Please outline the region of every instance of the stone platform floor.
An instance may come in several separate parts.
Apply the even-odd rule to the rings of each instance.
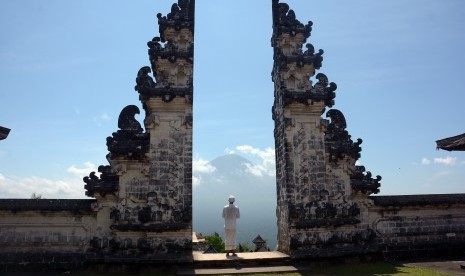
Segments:
[[[266,267],[260,266],[262,267],[247,267],[225,268],[209,268],[187,269],[181,270],[177,272],[177,275],[221,275],[242,274],[265,273],[296,272],[302,270],[294,266],[276,266]]]
[[[237,253],[237,256],[232,256],[226,257],[226,253],[216,254],[204,254],[200,252],[193,252],[193,262],[194,266],[191,268],[183,268],[176,273],[179,275],[206,275],[239,274],[279,272],[294,272],[303,268],[294,266],[290,264],[290,257],[283,253],[275,251],[271,252]]]
[[[217,254],[203,254],[200,252],[193,252],[193,267],[188,268],[184,267],[177,272],[178,275],[226,275],[241,274],[264,273],[276,273],[306,271],[311,270],[311,266],[294,265],[289,256],[283,253],[274,251],[272,252],[237,253],[238,257],[226,257],[225,253]],[[465,275],[465,258],[459,258],[454,260],[442,260],[438,259],[432,260],[421,260],[397,262],[385,260],[395,265],[430,269],[436,271],[445,273],[448,275]]]
[[[231,256],[227,257],[225,253],[205,254],[198,252],[193,252],[193,257],[194,263],[198,263],[220,261],[224,262],[229,261],[236,261],[241,260],[248,261],[246,260],[261,261],[259,260],[266,261],[274,261],[272,260],[281,261],[290,260],[289,256],[283,253],[275,251],[268,252],[263,252],[237,253],[236,257]]]

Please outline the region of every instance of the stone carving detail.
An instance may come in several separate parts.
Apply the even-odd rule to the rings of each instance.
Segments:
[[[337,227],[350,224],[356,224],[361,221],[357,218],[360,214],[360,209],[357,204],[353,202],[341,203],[330,202],[323,200],[317,200],[306,204],[301,204],[289,206],[289,215],[293,219],[295,228],[309,228],[326,227],[330,226]]]
[[[371,194],[375,194],[379,193],[381,184],[379,183],[382,178],[381,176],[377,175],[376,178],[372,178],[372,174],[368,170],[365,174],[365,166],[355,166],[355,172],[350,176],[351,182],[351,186],[354,192],[360,192],[368,197]]]
[[[144,200],[144,202],[147,198],[147,194],[149,190],[149,185],[148,180],[147,180],[143,178],[134,178],[132,179],[126,183],[126,198],[130,199],[132,198],[136,200]]]
[[[312,100],[321,100],[325,102],[325,103],[328,107],[332,107],[334,104],[335,93],[333,92],[337,89],[337,85],[333,82],[329,83],[328,79],[326,75],[322,73],[318,73],[315,78],[319,81],[313,86],[313,89],[309,92],[313,94],[312,96]]]
[[[194,32],[194,26],[195,4],[195,0],[178,0],[178,3],[173,4],[171,8],[171,12],[164,16],[160,13],[157,14],[160,36],[162,43],[166,39],[164,34],[167,28],[172,28],[179,32],[182,29],[188,29]]]
[[[86,184],[84,187],[86,191],[86,196],[93,197],[98,193],[102,197],[108,194],[114,194],[119,188],[118,184],[119,178],[115,173],[113,173],[110,166],[104,166],[102,165],[98,167],[98,172],[101,172],[100,178],[95,175],[97,173],[92,172],[87,176],[82,179]]]
[[[290,248],[297,255],[306,255],[318,257],[334,256],[341,256],[347,253],[349,250],[355,253],[363,253],[365,249],[364,246],[369,245],[376,239],[376,233],[370,229],[364,230],[356,230],[348,232],[330,231],[320,232],[301,232],[291,237]],[[343,248],[337,245],[341,244],[345,244]]]
[[[302,53],[302,46],[306,39],[310,36],[313,23],[310,21],[305,25],[296,19],[294,11],[290,9],[286,3],[281,3],[277,0],[273,0],[272,6],[273,14],[273,33],[271,42],[274,49],[275,71],[287,70],[290,68],[285,69],[290,64],[294,64],[299,68],[304,68],[308,72],[307,79],[314,74],[314,69],[319,69],[322,65],[323,55],[323,50],[319,49],[318,53],[315,53],[314,47],[311,43],[306,44],[306,51]]]
[[[143,130],[139,122],[135,119],[135,115],[140,113],[140,111],[138,107],[134,105],[127,105],[121,112],[119,116],[118,123],[118,127],[123,131],[128,131],[138,133],[142,133]]]
[[[175,238],[167,240],[151,237],[144,237],[140,238],[134,237],[121,237],[107,238],[93,237],[90,241],[91,252],[99,252],[103,250],[111,250],[114,254],[118,254],[118,252],[123,251],[123,256],[127,258],[130,254],[134,254],[134,250],[138,250],[144,252],[144,256],[137,255],[137,260],[142,260],[145,258],[150,259],[150,254],[158,254],[162,256],[168,254],[179,254],[189,252],[192,248],[191,242],[189,239],[181,238]]]
[[[329,83],[327,76],[320,72],[316,77],[318,81],[313,87],[310,79],[322,65],[324,51],[320,49],[316,54],[314,46],[310,43],[305,44],[305,52],[302,47],[306,40],[310,35],[312,23],[310,20],[305,26],[297,20],[294,13],[286,3],[281,3],[277,0],[273,0],[273,33],[271,41],[274,52],[274,64],[272,76],[276,87],[280,94],[274,96],[280,96],[283,108],[292,103],[300,103],[308,105],[312,105],[316,102],[324,102],[326,106],[331,107],[334,105],[335,91],[338,87],[334,82]]]
[[[328,84],[328,79],[326,75],[319,72],[316,77],[318,81],[314,86],[309,89],[304,90],[303,92],[299,92],[293,91],[291,92],[284,88],[282,96],[283,105],[284,107],[291,103],[314,104],[314,102],[324,102],[326,106],[331,107],[334,105],[335,91],[337,89],[337,85],[333,82]],[[288,78],[287,82],[290,80]],[[311,82],[308,83],[311,84]]]
[[[150,68],[146,66],[140,69],[137,77],[135,90],[139,92],[143,106],[147,111],[146,102],[149,98],[154,97],[161,98],[164,102],[168,103],[177,97],[182,97],[186,99],[186,103],[192,104],[193,92],[193,61],[194,45],[193,41],[194,37],[194,0],[179,0],[178,3],[173,4],[171,11],[167,16],[157,14],[159,25],[160,36],[155,37],[147,43],[149,57],[155,81],[149,76]]]
[[[143,205],[123,206],[114,207],[110,214],[110,218],[116,223],[111,226],[115,229],[140,231],[145,230],[158,230],[182,229],[186,228],[191,219],[191,211],[184,209],[174,209],[162,198],[158,198],[154,205]]]
[[[315,53],[315,49],[313,45],[311,43],[307,43],[306,45],[306,49],[303,55],[305,57],[309,57],[312,59],[312,63],[313,65],[316,69],[320,69],[322,65],[323,58],[322,56],[324,52],[322,49],[318,49],[318,53]],[[303,66],[303,62],[298,63],[298,65]],[[301,59],[304,60],[305,60],[305,58]]]
[[[143,66],[138,72],[136,80],[137,85],[135,86],[135,90],[139,92],[140,94],[140,99],[142,100],[146,100],[146,95],[150,93],[150,91],[156,87],[156,84],[152,78],[149,74],[151,71],[150,67],[147,66]]]
[[[309,37],[311,33],[313,24],[310,20],[305,26],[298,20],[296,18],[295,12],[291,9],[290,9],[288,4],[284,3],[279,3],[279,0],[273,0],[272,4],[273,16],[273,26],[274,24],[273,32],[273,36],[278,36],[284,33],[289,33],[292,37],[299,33],[303,34],[305,38]]]
[[[179,59],[183,59],[192,65],[193,61],[193,44],[188,43],[189,38],[185,37],[177,37],[176,39],[181,41],[186,44],[183,48],[178,45],[176,45],[171,41],[161,43],[161,37],[154,37],[151,41],[147,42],[149,58],[152,68],[157,68],[157,62],[161,59],[167,60],[171,63],[175,63]]]
[[[191,115],[187,115],[187,117],[186,115],[184,119],[183,126],[184,126],[188,129],[192,129],[193,125],[193,116]]]
[[[361,147],[360,146],[363,140],[359,138],[355,144],[351,139],[351,137],[346,130],[346,126],[347,127],[344,115],[340,111],[336,109],[332,109],[327,112],[326,117],[331,118],[331,123],[329,124],[325,134],[325,140],[326,150],[328,154],[329,152],[330,161],[335,162],[348,156],[356,160],[360,158]]]
[[[122,157],[130,159],[145,159],[149,146],[149,133],[142,133],[143,130],[139,122],[135,119],[135,115],[140,113],[139,108],[133,105],[129,105],[123,109],[119,116],[118,125],[120,129],[107,138],[107,146],[110,153],[109,158],[113,159],[117,157]]]

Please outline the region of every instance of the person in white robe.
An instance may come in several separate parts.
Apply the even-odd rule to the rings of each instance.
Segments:
[[[229,201],[229,205],[224,206],[222,216],[225,221],[224,227],[225,231],[225,244],[226,256],[229,257],[229,254],[232,253],[232,256],[237,256],[235,252],[236,246],[236,220],[240,218],[240,212],[238,206],[234,205],[235,197],[231,195],[228,200]]]

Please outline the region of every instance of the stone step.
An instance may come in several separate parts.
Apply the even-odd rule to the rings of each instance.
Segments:
[[[237,266],[239,267],[217,268],[193,268],[189,269],[183,268],[185,269],[178,270],[177,275],[224,275],[241,274],[262,273],[274,273],[293,272],[305,270],[309,270],[311,268],[307,268],[292,266],[263,266],[245,267]]]
[[[193,263],[195,268],[212,267],[233,267],[238,266],[242,267],[247,266],[262,265],[277,266],[289,265],[290,261],[290,256],[280,252],[276,251],[269,252],[257,252],[237,253],[237,256],[231,256],[227,257],[225,253],[205,254],[198,252],[193,252]]]

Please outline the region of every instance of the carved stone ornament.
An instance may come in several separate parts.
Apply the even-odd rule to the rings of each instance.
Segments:
[[[193,87],[189,84],[190,85],[184,88],[172,87],[168,85],[163,87],[153,86],[155,87],[143,86],[135,86],[136,90],[140,93],[140,99],[145,109],[147,110],[145,103],[150,97],[157,97],[162,99],[165,103],[171,102],[174,98],[179,97],[187,98],[186,102],[192,104],[193,94]],[[146,76],[149,78],[151,76]]]
[[[137,85],[135,86],[135,90],[139,92],[142,96],[147,94],[153,89],[156,87],[156,84],[152,78],[149,74],[151,71],[150,67],[146,66],[143,66],[138,72],[136,80]]]
[[[109,159],[113,159],[117,157],[124,157],[130,159],[145,159],[145,156],[149,148],[149,133],[142,133],[143,130],[139,122],[135,119],[135,115],[140,113],[139,108],[133,105],[126,106],[120,114],[118,121],[119,130],[107,138],[107,146],[110,153]]]
[[[351,182],[351,186],[354,191],[359,192],[367,196],[371,194],[376,194],[380,192],[379,188],[381,187],[380,180],[383,178],[377,174],[376,178],[372,178],[372,174],[368,170],[365,174],[365,166],[355,166],[355,170],[353,174],[352,174],[350,178]]]
[[[325,140],[326,150],[330,157],[330,161],[336,162],[338,160],[343,159],[347,156],[351,157],[357,161],[360,157],[361,148],[360,146],[363,140],[359,138],[355,144],[351,139],[351,137],[346,130],[346,126],[347,127],[345,118],[341,111],[336,109],[332,109],[327,112],[326,117],[331,118],[331,123],[329,124],[325,134]]]
[[[174,63],[179,59],[186,60],[188,63],[193,64],[193,60],[194,48],[193,44],[189,44],[187,47],[187,51],[183,51],[177,47],[174,43],[171,42],[161,43],[161,37],[154,37],[151,41],[147,42],[149,58],[151,65],[154,70],[159,59],[167,59],[169,62]]]
[[[193,70],[194,46],[193,42],[194,26],[195,0],[178,0],[178,3],[173,4],[171,8],[171,12],[164,16],[157,14],[160,35],[155,37],[147,43],[149,58],[152,70],[147,66],[141,68],[137,74],[135,90],[139,92],[141,101],[144,109],[147,110],[146,101],[153,97],[161,98],[163,102],[168,103],[172,102],[175,97],[185,97],[187,103],[192,104],[193,94]],[[153,78],[148,74],[153,70]]]
[[[322,58],[323,50],[320,49],[316,54],[313,44],[307,43],[305,52],[302,51],[302,46],[305,41],[310,35],[313,23],[310,21],[305,25],[300,22],[296,19],[294,11],[290,9],[286,3],[279,3],[279,0],[273,0],[272,6],[273,12],[273,32],[271,42],[274,52],[273,57],[275,62],[274,65],[274,71],[287,71],[287,69],[291,64],[295,64],[299,68],[306,66],[307,75],[312,76],[314,73],[314,69],[320,69],[322,65],[323,57]],[[299,33],[303,37],[295,38]]]
[[[331,107],[334,105],[334,99],[336,95],[334,91],[337,89],[337,85],[333,82],[328,84],[328,79],[326,75],[322,73],[318,73],[316,77],[318,81],[311,89],[303,92],[289,91],[285,88],[283,89],[282,98],[283,105],[284,107],[292,103],[299,103],[307,105],[311,105],[317,102],[324,102],[326,106]]]
[[[273,37],[281,35],[283,33],[287,33],[293,36],[299,33],[303,34],[305,38],[309,37],[311,33],[313,23],[310,21],[305,25],[298,20],[296,18],[295,12],[291,9],[290,9],[288,4],[284,3],[279,3],[279,0],[272,0],[273,24]]]
[[[287,64],[295,63],[297,67],[302,67],[306,65],[313,66],[314,69],[321,69],[323,60],[323,56],[324,51],[321,49],[319,49],[318,54],[308,50],[303,53],[300,49],[298,54],[288,55],[284,54],[282,49],[277,45],[275,47],[274,59],[276,62],[276,64],[280,70],[284,68]],[[313,49],[313,45],[309,44],[308,43],[307,46],[311,45]]]
[[[178,0],[178,3],[173,4],[171,8],[171,12],[164,16],[160,13],[157,14],[161,42],[165,42],[165,38],[164,34],[166,29],[170,27],[178,31],[182,28],[187,28],[194,32],[194,26],[195,4],[195,0]]]
[[[192,128],[193,124],[193,116],[191,115],[186,115],[184,119],[183,125],[187,128],[189,129]]]
[[[111,166],[104,166],[102,165],[98,167],[98,171],[101,173],[100,178],[95,175],[97,173],[92,172],[87,176],[82,179],[86,183],[84,187],[86,191],[85,195],[93,198],[97,192],[102,197],[108,194],[113,194],[117,191],[119,187],[118,185],[119,177],[111,171]]]

